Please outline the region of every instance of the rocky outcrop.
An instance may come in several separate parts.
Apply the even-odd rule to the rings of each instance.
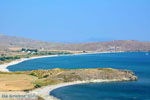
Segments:
[[[101,79],[108,80],[106,79],[110,80],[108,79],[112,80],[110,79],[126,80],[130,80],[132,81],[137,80],[137,78],[132,71],[124,70],[120,70],[108,68],[100,68],[96,69],[82,69],[76,70],[62,71],[62,72],[52,76],[49,76],[54,79],[59,80],[66,82],[81,81],[96,80]]]

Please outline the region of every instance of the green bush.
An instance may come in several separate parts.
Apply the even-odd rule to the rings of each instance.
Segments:
[[[49,77],[49,75],[44,75],[43,78],[45,78]]]
[[[40,86],[42,85],[37,84],[33,87],[38,88],[42,87]]]

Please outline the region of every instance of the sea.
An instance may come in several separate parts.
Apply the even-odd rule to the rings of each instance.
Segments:
[[[57,68],[70,69],[91,68],[112,68],[121,69],[132,70],[138,77],[138,81],[122,82],[99,83],[91,83],[74,85],[62,87],[57,89],[53,90],[50,94],[62,100],[150,100],[150,52],[122,52],[118,53],[103,53],[91,54],[71,55],[67,55],[51,57],[34,59],[25,61],[15,65],[9,66],[8,65],[8,69],[11,71],[24,71],[42,69],[50,69]]]

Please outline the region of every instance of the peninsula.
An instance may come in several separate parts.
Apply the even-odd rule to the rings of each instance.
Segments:
[[[122,70],[109,68],[105,68],[87,69],[60,69],[56,68],[58,69],[42,70],[25,71],[19,72],[0,72],[0,82],[1,80],[0,87],[0,91],[31,91],[28,93],[35,93],[36,95],[41,97],[45,99],[43,100],[47,100],[51,98],[51,100],[59,100],[54,97],[49,95],[49,92],[57,88],[70,85],[77,84],[93,82],[103,82],[122,81],[133,81],[137,80],[137,78],[132,71],[126,70]]]

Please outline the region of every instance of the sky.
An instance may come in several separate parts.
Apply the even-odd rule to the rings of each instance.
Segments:
[[[39,40],[54,42],[66,42],[70,43],[75,42],[92,42],[99,41],[122,40],[131,40],[150,41],[150,0],[0,0],[0,33],[6,35],[24,37]]]

